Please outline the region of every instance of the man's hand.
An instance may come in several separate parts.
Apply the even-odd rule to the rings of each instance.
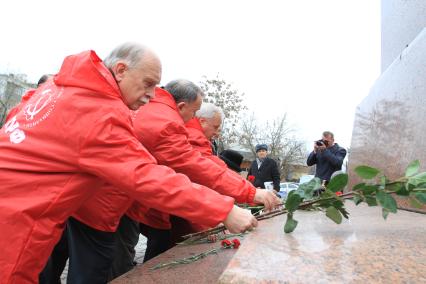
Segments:
[[[232,209],[223,223],[224,223],[225,227],[232,233],[242,233],[248,230],[250,230],[257,226],[257,221],[255,217],[253,216],[249,210],[243,209],[234,205]]]
[[[320,146],[317,145],[315,141],[314,146],[313,152],[315,153],[320,152],[322,152],[328,147],[324,144],[323,144]]]
[[[263,204],[265,207],[266,212],[275,208],[279,205],[281,204],[281,200],[278,198],[274,192],[263,189],[258,189],[257,187],[256,192],[254,199],[254,202],[259,204]]]

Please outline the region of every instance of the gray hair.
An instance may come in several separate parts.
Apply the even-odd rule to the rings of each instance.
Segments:
[[[164,88],[167,91],[172,95],[176,103],[183,102],[190,103],[196,101],[197,97],[200,95],[204,98],[204,94],[201,88],[189,80],[180,79],[178,80],[174,80],[168,83]]]
[[[224,118],[224,114],[223,110],[219,107],[213,104],[214,103],[203,102],[199,110],[196,112],[195,116],[199,118],[213,118],[215,114],[216,113],[217,113],[221,116],[221,120],[225,119]]]
[[[124,61],[128,64],[129,68],[133,68],[137,66],[147,49],[148,48],[137,43],[128,42],[123,44],[122,44],[115,48],[103,61],[106,67],[110,69],[119,61]]]

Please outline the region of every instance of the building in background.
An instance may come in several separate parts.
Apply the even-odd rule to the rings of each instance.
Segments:
[[[13,107],[20,102],[22,96],[27,90],[31,88],[35,88],[35,84],[28,83],[26,75],[22,74],[0,74],[0,127],[4,124],[8,111]]]

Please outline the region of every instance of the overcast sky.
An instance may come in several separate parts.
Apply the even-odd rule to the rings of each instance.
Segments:
[[[162,84],[179,77],[199,82],[204,74],[211,78],[218,74],[246,95],[246,104],[259,120],[273,119],[286,112],[298,138],[307,142],[309,150],[313,140],[319,139],[323,130],[330,130],[335,133],[336,141],[349,148],[355,108],[367,94],[380,73],[380,0],[292,0],[237,1],[233,0],[195,1],[135,1],[126,0],[114,1],[60,1],[39,1],[1,0],[0,5],[1,16],[0,73],[9,72],[26,73],[31,81],[36,81],[43,73],[56,73],[65,56],[93,48],[102,59],[117,45],[126,41],[136,41],[152,47],[159,55],[163,64]]]

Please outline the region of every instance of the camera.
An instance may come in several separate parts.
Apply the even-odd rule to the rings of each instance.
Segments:
[[[321,139],[316,141],[315,142],[317,146],[327,146],[328,142],[328,141]]]

